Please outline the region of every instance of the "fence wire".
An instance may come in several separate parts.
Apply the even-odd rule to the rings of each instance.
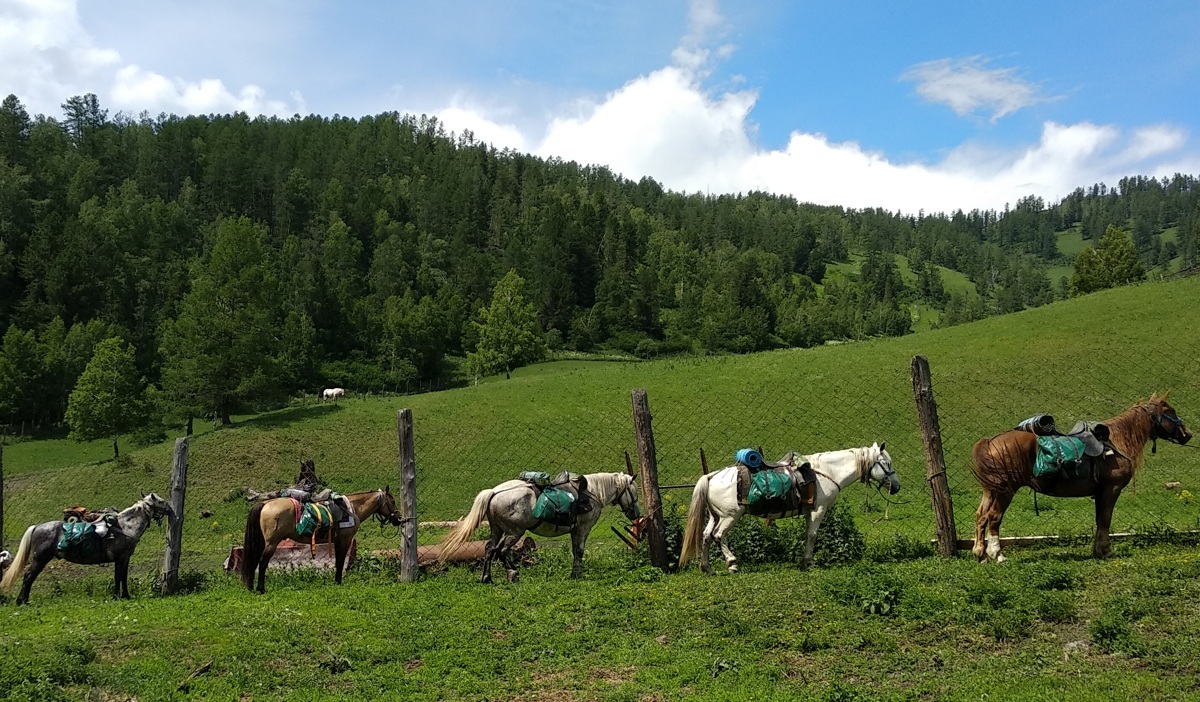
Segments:
[[[701,471],[700,452],[703,448],[710,471],[732,464],[737,448],[758,447],[770,461],[792,450],[803,454],[886,443],[902,482],[902,490],[891,498],[859,484],[849,487],[839,499],[869,539],[933,539],[935,528],[910,373],[912,352],[865,346],[849,372],[809,361],[806,354],[780,354],[784,367],[764,382],[747,375],[736,359],[707,359],[687,385],[651,381],[647,384],[664,510],[683,511]],[[1116,415],[1153,392],[1171,390],[1171,400],[1185,421],[1200,416],[1200,357],[1190,348],[1157,342],[1152,353],[1130,352],[1131,344],[1083,344],[1039,353],[1054,361],[1028,365],[1018,353],[997,353],[985,364],[944,351],[929,357],[958,537],[971,538],[980,491],[970,471],[971,445],[1037,413],[1053,414],[1063,429],[1080,419],[1102,420]],[[630,393],[639,376],[633,371],[621,381],[539,401],[518,410],[464,390],[414,412],[420,544],[435,543],[446,531],[434,523],[454,521],[467,512],[476,493],[527,471],[623,472],[626,451],[638,467]],[[294,482],[300,458],[315,458],[318,473],[343,492],[398,484],[395,416],[378,410],[378,402],[348,400],[339,407],[298,407],[242,422],[235,431],[263,431],[252,456],[233,452],[232,432],[219,431],[192,439],[181,572],[215,572],[234,545],[240,544],[249,507],[242,489],[269,490]],[[6,450],[4,468],[4,545],[12,550],[28,524],[58,518],[67,505],[127,507],[143,489],[167,496],[172,453],[168,443],[141,451],[128,460],[63,466],[50,442],[37,454]],[[1112,530],[1147,533],[1200,528],[1200,447],[1181,447],[1159,440],[1157,454],[1147,454],[1143,468],[1116,504]],[[1085,535],[1094,531],[1093,501],[1039,496],[1022,489],[1006,513],[1002,536]],[[135,572],[150,578],[162,562],[164,529],[152,525],[134,559]],[[398,548],[398,533],[369,525],[360,530],[359,551]],[[624,520],[617,509],[609,509],[594,535],[616,542],[607,526]],[[325,415],[344,418],[335,422],[312,422]]]

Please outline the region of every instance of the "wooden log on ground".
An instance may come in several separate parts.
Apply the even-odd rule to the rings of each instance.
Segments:
[[[445,562],[455,564],[481,562],[485,556],[487,540],[477,540],[466,543],[450,556]],[[529,565],[535,562],[536,544],[532,538],[525,536],[514,546],[513,551],[523,564]],[[427,566],[439,561],[441,556],[440,545],[418,546],[417,551],[418,566]],[[371,552],[376,556],[382,557],[401,558],[401,549],[384,549]]]
[[[304,568],[314,568],[322,570],[334,570],[336,566],[333,550],[328,544],[319,540],[316,549],[316,557],[312,555],[311,544],[307,542],[303,543],[285,539],[279,545],[267,569],[292,570]],[[234,546],[224,563],[223,569],[227,572],[240,572],[243,555],[243,546]],[[347,555],[345,567],[350,568],[355,562],[357,549],[356,540],[352,540]]]

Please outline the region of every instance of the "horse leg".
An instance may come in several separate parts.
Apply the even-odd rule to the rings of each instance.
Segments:
[[[584,550],[588,532],[580,529],[576,529],[571,532],[573,563],[571,575],[572,579],[582,579]]]
[[[815,541],[820,525],[827,513],[827,506],[818,504],[810,513],[806,515],[806,538],[804,554],[804,568],[812,568],[814,564],[814,555]]]
[[[502,563],[506,570],[506,575],[508,582],[513,583],[517,582],[519,575],[518,569],[513,557],[513,552],[512,550],[520,539],[522,535],[516,535],[508,534],[501,540],[497,550]]]
[[[724,538],[727,532],[733,525],[737,519],[727,517],[723,517],[718,522],[713,534],[713,538],[720,547],[729,572],[732,574],[738,572],[737,558],[730,548]]]
[[[1122,486],[1101,486],[1101,488],[1095,497],[1096,525],[1096,532],[1093,549],[1093,557],[1098,558],[1107,558],[1111,556],[1110,543],[1110,530],[1113,511]]]
[[[1007,559],[1001,553],[999,530],[1005,512],[1012,500],[1014,495],[1010,493],[994,495],[989,506],[987,543],[986,552],[987,556],[998,563],[1003,563]]]
[[[699,564],[703,573],[707,575],[712,575],[712,571],[710,561],[710,548],[717,522],[717,517],[710,514],[706,524],[701,545],[699,551]]]
[[[339,538],[335,543],[335,583],[340,585],[342,581],[343,570],[346,558],[349,548],[350,539],[345,539]]]
[[[35,553],[34,558],[28,567],[23,578],[22,587],[16,599],[16,605],[28,604],[30,591],[33,583],[44,568],[52,559],[52,555],[43,559]]]
[[[129,558],[119,558],[114,561],[114,598],[121,599],[130,599],[127,582]]]
[[[983,493],[980,504],[976,512],[976,522],[975,539],[972,551],[977,560],[981,562],[987,557],[985,550],[986,546],[985,541],[985,533],[988,516],[992,501],[992,496],[990,492],[986,490]]]
[[[276,550],[277,545],[269,542],[265,546],[259,565],[257,592],[265,594],[265,578],[269,562]]]
[[[491,574],[491,565],[498,552],[500,542],[504,536],[503,532],[492,526],[488,543],[485,548],[485,553],[482,568],[481,584],[489,584],[493,582]]]

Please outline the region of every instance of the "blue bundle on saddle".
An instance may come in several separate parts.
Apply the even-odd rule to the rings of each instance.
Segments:
[[[1082,477],[1087,472],[1084,466],[1085,446],[1084,441],[1073,436],[1037,436],[1038,450],[1033,473],[1036,478],[1062,473],[1068,477]]]
[[[735,457],[737,462],[755,470],[762,467],[764,462],[759,452],[753,449],[746,448],[738,450]]]

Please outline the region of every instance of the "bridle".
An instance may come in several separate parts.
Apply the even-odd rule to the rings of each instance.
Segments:
[[[384,490],[380,489],[376,493],[377,505],[373,514],[374,518],[379,522],[381,529],[390,524],[394,526],[400,526],[402,522],[401,518],[397,517],[397,510],[393,509],[386,514],[382,511],[385,504],[384,497]]]
[[[636,511],[640,514],[640,509],[638,505],[635,487],[635,481],[631,479],[629,483],[622,489],[615,494],[613,499],[610,503],[621,507],[621,498],[628,495]]]
[[[1152,446],[1152,454],[1156,454],[1156,443],[1158,438],[1182,445],[1180,441],[1184,423],[1182,419],[1177,413],[1173,417],[1162,411],[1161,406],[1151,411],[1152,432],[1151,436]],[[1163,429],[1162,422],[1164,419],[1170,421],[1173,425],[1173,431],[1169,434]]]

